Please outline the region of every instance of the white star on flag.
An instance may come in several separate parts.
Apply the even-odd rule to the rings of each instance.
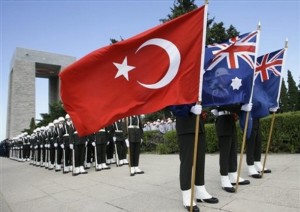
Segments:
[[[235,90],[239,90],[242,84],[241,82],[242,80],[236,77],[233,79],[232,78],[232,82],[231,85],[234,91]]]
[[[117,63],[112,63],[117,67],[118,71],[115,77],[116,78],[122,75],[128,80],[126,81],[129,81],[128,72],[135,68],[136,67],[127,65],[127,57],[125,57],[122,63],[123,64]]]

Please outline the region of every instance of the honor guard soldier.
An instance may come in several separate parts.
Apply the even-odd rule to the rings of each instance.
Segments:
[[[202,106],[197,104],[190,104],[186,105],[171,106],[170,109],[176,117],[177,122],[176,129],[179,147],[180,167],[180,187],[182,192],[183,204],[186,209],[190,212],[191,202],[191,186],[195,186],[195,198],[197,202],[218,203],[218,199],[212,196],[206,191],[205,184],[205,160],[206,138],[204,123],[204,116],[202,115]],[[196,115],[201,115],[199,123],[198,141],[195,174],[196,172],[194,185],[192,185],[191,178],[192,174],[193,160],[193,156],[195,140],[196,126]],[[193,212],[200,211],[196,203],[193,199]]]
[[[220,155],[219,159],[221,180],[221,185],[224,190],[231,193],[235,192],[233,185],[235,185],[237,181],[237,138],[236,121],[236,117],[240,112],[240,110],[246,111],[251,111],[253,105],[249,103],[250,104],[245,104],[241,106],[239,105],[229,105],[221,106],[216,109],[213,109],[212,112],[217,118],[215,124],[219,143]],[[239,185],[245,185],[250,184],[250,181],[244,179],[240,177],[239,180]]]
[[[46,135],[47,127],[43,126],[42,128],[41,126],[40,139],[40,167],[44,167],[45,166],[44,162],[45,164],[45,149],[46,139]]]
[[[62,167],[63,154],[63,150],[61,144],[63,144],[63,135],[65,134],[65,130],[63,126],[63,123],[62,125],[58,119],[58,123],[56,123],[55,130],[55,131],[54,135],[56,136],[55,143],[55,147],[57,152],[56,155],[56,164],[55,171],[61,171]]]
[[[65,132],[65,133],[63,136],[63,141],[62,148],[63,148],[65,153],[64,160],[64,172],[62,173],[67,173],[72,171],[74,172],[75,170],[73,166],[75,166],[75,164],[73,162],[73,157],[74,149],[73,142],[74,137],[73,135],[75,130],[72,122],[70,118],[69,114],[66,114],[65,119],[65,124],[64,122],[64,118],[62,117],[59,118],[59,127],[60,127],[64,126]]]
[[[93,132],[92,134],[88,135],[87,138],[86,150],[85,159],[85,168],[87,169],[91,168],[91,165],[92,159],[94,156],[93,151],[94,153],[94,148],[92,144],[93,140],[94,142],[95,136]]]
[[[113,139],[116,145],[116,147],[117,159],[119,160],[118,165],[123,166],[121,165],[126,165],[128,164],[127,155],[127,148],[125,140],[126,136],[125,131],[126,131],[126,127],[124,119],[121,119],[114,123],[114,134]]]
[[[111,168],[106,165],[106,149],[108,141],[108,133],[106,128],[102,129],[101,129],[95,133],[94,141],[92,143],[93,147],[94,145],[95,163],[95,170],[98,171],[99,171],[103,169],[109,169]]]
[[[50,126],[50,122],[45,128],[45,132],[44,133],[45,137],[44,150],[45,148],[44,156],[45,160],[44,158],[44,165],[45,169],[48,169],[49,167],[50,162],[49,159],[49,152],[50,144],[50,140],[48,136],[50,129],[49,124]]]
[[[87,172],[84,168],[85,153],[86,137],[87,136],[84,136],[80,137],[75,128],[74,135],[74,141],[73,145],[75,156],[75,171],[73,172],[74,176],[78,175],[79,174],[87,174]]]
[[[29,137],[28,133],[26,133],[23,138],[24,139],[23,142],[24,143],[23,148],[23,155],[24,161],[29,161],[30,159],[30,135]]]
[[[107,160],[106,164],[108,165],[117,163],[116,162],[116,161],[113,157],[115,150],[113,138],[114,133],[113,130],[114,129],[113,125],[110,125],[106,127],[107,133],[108,138],[107,136],[107,140],[108,139],[106,150]]]
[[[56,142],[56,137],[55,128],[56,120],[54,120],[54,122],[50,124],[49,125],[49,130],[47,136],[48,136],[49,144],[49,152],[48,157],[49,155],[48,168],[49,170],[53,170],[55,165],[55,149],[54,145]]]
[[[133,116],[129,116],[127,122],[128,123],[127,134],[128,138],[125,141],[129,142],[130,168],[130,175],[133,176],[136,174],[144,174],[144,170],[143,172],[139,167],[140,147],[142,141],[143,135],[143,127],[141,121],[140,116],[134,115]]]

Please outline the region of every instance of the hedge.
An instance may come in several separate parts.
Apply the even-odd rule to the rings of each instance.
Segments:
[[[275,115],[275,120],[271,140],[269,152],[276,153],[300,153],[300,111],[296,111],[298,112],[293,112],[278,114]],[[144,132],[144,142],[142,143],[141,150],[143,152],[155,152],[159,154],[170,154],[179,152],[177,141],[176,132],[174,131],[167,132],[166,134],[162,134],[158,131]],[[214,153],[219,151],[218,145],[218,141],[216,135],[215,128],[214,124],[205,124],[206,132],[206,142],[207,140],[206,149],[206,153]],[[262,151],[265,152],[266,147],[269,136],[270,126],[272,118],[272,115],[261,119],[260,124],[262,136]],[[242,141],[242,132],[239,126],[239,124],[237,121],[238,137],[238,152],[240,152],[240,148]]]

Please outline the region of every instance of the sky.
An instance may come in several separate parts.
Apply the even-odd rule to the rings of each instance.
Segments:
[[[160,24],[160,19],[165,18],[170,14],[174,0],[97,0],[90,1],[76,0],[55,0],[51,1],[35,0],[28,1],[24,0],[16,0],[12,1],[0,0],[0,71],[1,75],[0,84],[0,141],[6,138],[6,128],[9,74],[11,60],[16,47],[26,48],[41,51],[73,56],[79,59],[92,51],[110,44],[110,38],[121,39],[126,39]],[[287,79],[287,70],[290,70],[297,85],[299,84],[300,68],[300,0],[250,0],[246,1],[240,0],[210,0],[208,7],[209,18],[215,18],[216,22],[223,22],[225,27],[232,25],[242,34],[256,30],[259,22],[261,23],[261,33],[258,50],[258,56],[283,48],[287,37],[289,42],[283,77]],[[36,79],[36,118],[40,118],[39,113],[48,113],[48,83],[46,79]],[[203,5],[205,0],[194,2],[199,6]]]

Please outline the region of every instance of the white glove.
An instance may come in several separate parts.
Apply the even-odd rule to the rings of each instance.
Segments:
[[[85,148],[87,146],[88,142],[86,140],[85,144]]]
[[[64,144],[62,144],[60,145],[63,150],[64,148]]]
[[[30,144],[30,148],[33,148],[32,144],[31,146]]]
[[[268,111],[273,112],[278,112],[276,111],[280,108],[278,107],[273,107],[268,109],[270,110]]]
[[[143,143],[143,139],[141,139],[141,143]]]
[[[114,135],[113,139],[114,143],[116,141],[116,137]]]
[[[40,148],[43,148],[43,145],[40,145]]]
[[[37,149],[39,147],[37,145],[33,148]]]
[[[74,150],[72,149],[74,148],[73,144],[71,144],[69,145],[70,149]]]
[[[95,141],[94,143],[93,141],[92,144],[95,148],[96,144]]]
[[[109,145],[110,142],[108,140],[106,145]]]
[[[54,144],[55,149],[58,145],[57,143],[54,143]]]
[[[192,106],[190,110],[190,112],[194,113],[196,115],[200,115],[202,111],[202,106],[198,104],[197,104],[193,106]]]
[[[242,105],[241,110],[248,112],[250,112],[252,109],[252,105],[254,104],[251,103],[246,104]]]
[[[129,140],[127,139],[125,139],[126,146],[129,147]]]
[[[216,109],[212,109],[211,112],[214,116],[218,116],[218,110]]]

